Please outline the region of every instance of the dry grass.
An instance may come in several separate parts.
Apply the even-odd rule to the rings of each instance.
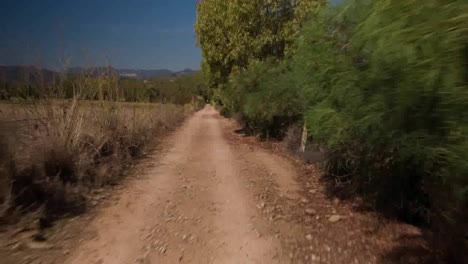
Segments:
[[[3,220],[14,220],[17,215],[27,212],[40,210],[43,218],[51,220],[64,215],[80,213],[85,210],[86,203],[85,196],[89,190],[116,182],[121,176],[127,165],[143,153],[144,149],[155,139],[163,133],[176,127],[193,108],[185,106],[150,104],[141,104],[77,101],[59,101],[55,100],[26,105],[16,104],[0,104],[0,202],[2,209]]]

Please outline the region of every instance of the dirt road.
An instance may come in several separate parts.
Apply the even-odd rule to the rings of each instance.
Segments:
[[[156,167],[145,172],[145,177],[133,183],[124,193],[117,203],[101,212],[88,228],[97,234],[93,240],[85,241],[77,247],[66,262],[75,264],[92,263],[167,263],[277,263],[283,262],[284,258],[281,253],[281,245],[275,234],[259,234],[260,230],[265,230],[265,223],[257,211],[256,204],[246,188],[246,167],[241,168],[238,157],[244,153],[235,153],[223,136],[221,119],[213,107],[207,106],[196,114],[170,139],[172,146]],[[285,186],[294,180],[282,178]],[[275,160],[268,160],[268,157],[261,157],[274,165]],[[287,173],[281,176],[287,177],[294,174]]]
[[[254,137],[244,137],[234,132],[238,128],[233,121],[221,117],[213,107],[207,106],[187,120],[182,127],[160,145],[160,149],[139,162],[122,183],[112,188],[101,190],[89,199],[96,207],[85,214],[60,221],[45,233],[46,242],[32,242],[31,238],[35,231],[19,223],[17,229],[0,232],[0,263],[54,264],[187,263],[414,263],[438,263],[421,257],[428,256],[424,237],[419,229],[396,221],[383,221],[371,211],[362,210],[352,201],[340,201],[331,195],[315,167],[305,165],[271,142],[259,143]]]

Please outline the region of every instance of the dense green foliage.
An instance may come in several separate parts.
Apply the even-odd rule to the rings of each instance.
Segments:
[[[228,112],[241,114],[250,129],[257,133],[280,135],[292,123],[306,121],[311,141],[324,147],[330,155],[326,166],[328,176],[339,182],[347,182],[354,194],[362,195],[374,208],[391,213],[411,222],[428,225],[441,237],[444,245],[455,256],[467,251],[468,221],[468,114],[468,3],[463,0],[444,1],[440,0],[418,1],[378,0],[355,0],[342,5],[324,8],[302,27],[301,32],[284,57],[272,53],[262,58],[249,53],[252,60],[240,71],[230,71],[225,81],[217,81],[217,95]],[[205,61],[211,62],[211,49],[204,51]],[[228,56],[225,50],[217,49],[217,53]],[[238,35],[247,35],[240,26]],[[208,73],[213,73],[211,66]]]
[[[293,51],[294,42],[304,22],[327,2],[323,0],[309,0],[295,1],[273,0],[258,1],[244,0],[229,1],[219,0],[203,0],[197,6],[197,20],[195,28],[197,33],[198,42],[203,54],[203,70],[209,80],[209,84],[213,89],[213,100],[225,106],[225,113],[241,113],[247,128],[252,131],[259,132],[265,137],[279,137],[285,133],[284,128],[300,118],[299,111],[301,107],[295,95],[288,92],[288,81],[278,79],[282,72],[287,71],[287,65],[275,66],[275,64]],[[289,98],[292,100],[275,100],[279,97]]]
[[[288,65],[284,64],[278,64],[272,61],[251,65],[248,71],[245,71],[235,77],[227,84],[228,88],[222,94],[221,99],[225,106],[225,110],[231,113],[240,113],[247,130],[266,138],[281,138],[285,134],[285,129],[292,124],[301,120],[301,114],[304,108],[303,100],[298,90],[289,89],[293,80],[287,77],[288,70]]]
[[[334,176],[348,176],[357,192],[369,197],[377,208],[390,210],[407,220],[428,223],[457,243],[451,249],[463,248],[464,237],[457,232],[466,227],[467,214],[463,211],[468,205],[468,170],[466,162],[468,155],[468,143],[467,139],[468,117],[465,111],[468,105],[466,73],[468,69],[466,52],[468,40],[467,35],[466,5],[461,1],[444,4],[439,1],[429,1],[425,6],[416,1],[387,1],[372,1],[366,7],[360,2],[350,6],[343,12],[325,15],[305,28],[297,52],[293,58],[293,69],[302,83],[299,87],[306,95],[308,108],[305,117],[309,129],[315,140],[328,148],[331,154],[328,170]],[[356,12],[357,9],[370,11],[362,13]]]
[[[225,83],[232,72],[237,73],[245,69],[253,62],[262,61],[271,56],[278,58],[282,58],[292,44],[297,35],[300,27],[307,17],[326,2],[325,0],[299,0],[295,1],[273,0],[256,1],[246,0],[234,0],[230,1],[220,0],[203,0],[197,4],[197,19],[195,27],[199,44],[202,50],[204,61],[204,70],[208,74],[212,87]]]

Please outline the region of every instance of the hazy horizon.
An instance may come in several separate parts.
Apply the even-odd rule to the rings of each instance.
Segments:
[[[142,71],[163,70],[168,70],[174,72],[178,72],[182,71],[187,70],[199,71],[200,70],[199,66],[198,68],[191,68],[189,67],[177,69],[161,68],[144,68],[138,67],[134,68],[124,67],[116,67],[113,65],[70,65],[72,66],[67,66],[65,69],[75,69],[80,68],[84,69],[93,68],[103,68],[109,66],[112,68],[120,70],[129,70]],[[28,64],[4,64],[0,63],[0,67],[36,67],[42,69],[44,69],[54,71],[59,71],[63,70],[65,68],[50,68],[45,66],[32,63]]]

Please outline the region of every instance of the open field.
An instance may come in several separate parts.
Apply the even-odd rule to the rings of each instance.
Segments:
[[[84,211],[86,206],[86,194],[89,190],[116,182],[122,175],[128,165],[136,158],[145,153],[145,149],[160,136],[176,127],[194,108],[188,105],[106,102],[69,100],[49,100],[31,103],[14,103],[4,102],[0,103],[0,171],[0,199],[2,220],[6,222],[13,221],[26,212],[39,211],[41,222],[46,226],[57,217]]]

